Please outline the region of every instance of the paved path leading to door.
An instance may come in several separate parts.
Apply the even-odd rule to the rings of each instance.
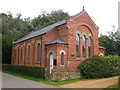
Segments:
[[[37,82],[29,80],[15,76],[4,73],[2,73],[2,88],[60,88],[58,87],[49,85],[41,83],[42,82]]]
[[[93,80],[89,80],[81,81],[73,83],[60,86],[60,87],[65,88],[105,88],[111,85],[113,85],[117,83],[118,81],[118,77],[112,77],[110,78],[99,79]]]

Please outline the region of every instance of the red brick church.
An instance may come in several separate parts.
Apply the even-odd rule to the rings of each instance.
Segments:
[[[49,73],[51,73],[53,69],[58,69],[67,70],[76,69],[78,64],[86,58],[93,55],[99,55],[104,56],[104,54],[105,48],[100,46],[99,47],[98,37],[99,29],[98,27],[93,21],[84,9],[80,12],[80,13],[67,19],[53,24],[34,32],[32,32],[26,35],[13,43],[12,54],[12,64],[17,65],[22,65],[41,66],[46,67],[46,68]]]

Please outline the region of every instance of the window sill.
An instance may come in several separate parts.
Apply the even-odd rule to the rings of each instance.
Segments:
[[[80,58],[78,57],[76,57],[76,60],[80,60]]]
[[[19,64],[22,64],[22,62],[19,62]]]
[[[30,64],[30,62],[26,62],[26,64]]]
[[[66,66],[64,65],[60,65],[60,68],[64,68]]]
[[[40,64],[40,62],[36,62],[35,64]]]

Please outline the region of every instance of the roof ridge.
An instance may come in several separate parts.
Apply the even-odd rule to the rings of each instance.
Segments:
[[[45,34],[46,33],[56,27],[62,25],[66,23],[66,19],[60,21],[47,26],[38,30],[27,34],[21,38],[14,42],[13,43],[13,44],[18,43],[20,42],[34,37]]]

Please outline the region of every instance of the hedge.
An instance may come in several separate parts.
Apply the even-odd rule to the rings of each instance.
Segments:
[[[3,66],[2,64],[2,69],[6,71],[8,71],[19,74],[33,77],[38,78],[46,79],[45,78],[45,67],[41,67],[29,66],[20,66],[16,65],[4,64]]]
[[[118,68],[118,60],[120,60],[120,57],[116,56],[103,56],[105,57],[99,56],[93,56],[91,57],[90,57],[86,59],[81,63],[79,64],[78,68],[83,78],[87,78],[91,79],[98,78],[104,78],[114,76],[119,75]]]

